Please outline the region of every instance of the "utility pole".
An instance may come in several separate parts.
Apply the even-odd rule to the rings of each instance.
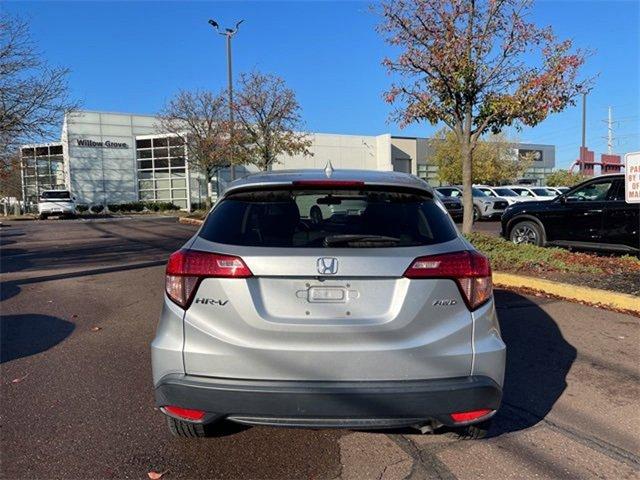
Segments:
[[[230,166],[231,180],[235,180],[235,166],[233,162],[233,157],[235,149],[234,140],[234,124],[233,101],[232,61],[231,39],[238,31],[240,25],[244,20],[238,21],[233,29],[226,28],[222,32],[218,23],[214,20],[210,19],[208,22],[217,32],[217,33],[226,37],[227,66],[228,94],[229,111],[230,133],[229,131],[230,139],[231,151]]]
[[[586,98],[587,96],[586,91],[583,95],[582,116],[582,147],[585,148],[586,146]]]
[[[608,154],[611,155],[613,154],[613,127],[612,112],[612,108],[610,105],[608,108],[607,135],[607,140]]]

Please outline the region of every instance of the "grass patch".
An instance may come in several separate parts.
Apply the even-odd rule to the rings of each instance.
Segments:
[[[640,261],[630,256],[620,257],[600,257],[595,255],[583,253],[575,253],[559,248],[538,247],[533,245],[518,245],[501,238],[476,232],[465,236],[473,245],[490,259],[493,269],[497,271],[514,272],[554,272],[604,274],[609,274],[640,271]]]

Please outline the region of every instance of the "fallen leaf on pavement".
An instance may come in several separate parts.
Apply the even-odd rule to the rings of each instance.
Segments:
[[[158,472],[152,471],[148,472],[148,477],[152,480],[158,480],[162,478],[167,472],[168,474],[168,470],[167,470],[163,472]]]
[[[101,327],[95,326],[91,328],[92,329],[90,330],[95,332],[101,330]]]
[[[21,382],[29,376],[29,373],[27,373],[27,374],[21,377],[16,378],[11,381],[12,384],[16,384]]]

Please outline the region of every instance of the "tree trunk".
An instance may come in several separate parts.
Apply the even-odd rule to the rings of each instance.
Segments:
[[[472,190],[472,157],[473,151],[471,145],[471,136],[469,130],[465,128],[463,132],[463,136],[461,140],[462,170],[463,205],[464,210],[463,217],[462,233],[471,233],[473,222],[473,214],[474,210]]]

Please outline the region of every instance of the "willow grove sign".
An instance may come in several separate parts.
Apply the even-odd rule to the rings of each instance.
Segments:
[[[97,141],[86,139],[77,139],[77,146],[81,147],[98,148],[121,149],[128,149],[129,147],[127,143],[121,142],[114,142],[109,140],[103,141]]]

